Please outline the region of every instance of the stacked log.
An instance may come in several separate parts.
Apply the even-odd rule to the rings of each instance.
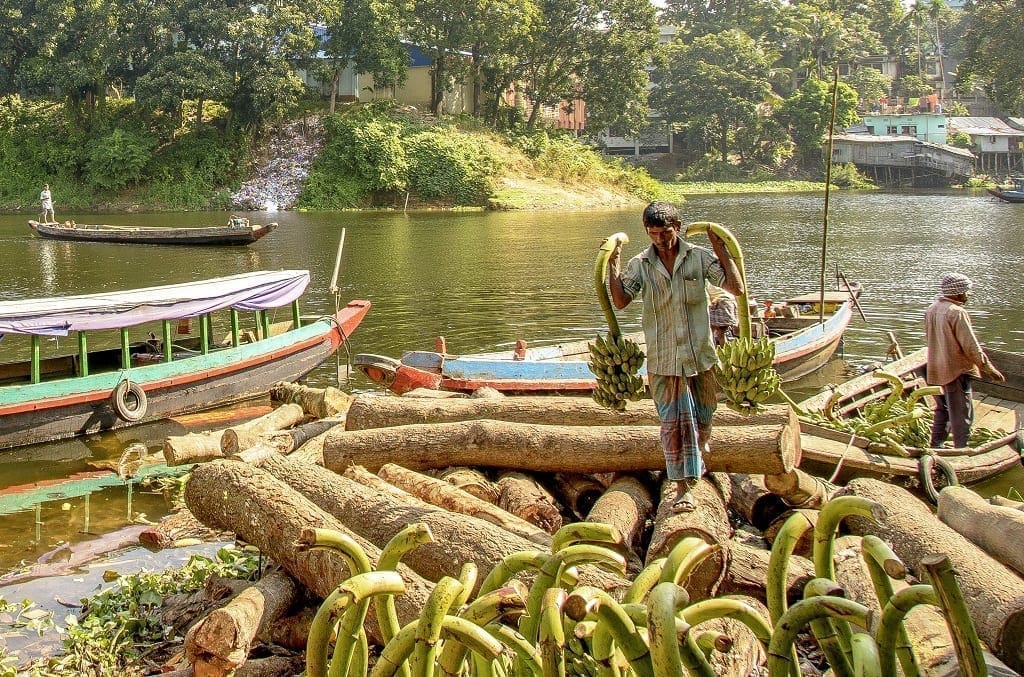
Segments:
[[[948,486],[940,493],[937,512],[939,519],[1004,564],[1024,575],[1024,512],[1015,508],[991,504],[972,490],[957,486]]]
[[[638,552],[645,529],[647,519],[653,509],[653,498],[650,490],[644,482],[634,475],[624,474],[616,477],[595,503],[586,517],[586,521],[608,524],[615,527],[623,538],[625,546],[629,549],[627,559],[628,571],[638,571],[642,565]]]
[[[496,483],[499,493],[498,507],[550,533],[557,531],[562,525],[562,516],[553,496],[533,478],[522,472],[506,472],[499,477]]]
[[[919,577],[924,575],[920,565],[923,558],[943,552],[950,558],[972,619],[982,640],[990,646],[994,654],[1015,670],[1024,671],[1024,644],[1019,639],[1024,636],[1024,581],[1015,572],[991,557],[983,550],[951,528],[935,518],[926,504],[902,488],[872,479],[858,479],[851,482],[837,494],[861,496],[880,503],[886,510],[887,518],[879,523],[856,518],[848,520],[853,531],[859,534],[872,533],[890,543],[894,551],[913,573]]]

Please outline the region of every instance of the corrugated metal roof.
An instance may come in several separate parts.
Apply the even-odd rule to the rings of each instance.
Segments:
[[[1024,130],[1024,117],[1009,117],[1008,121],[1011,125],[1020,129]]]
[[[994,117],[949,117],[948,122],[948,128],[971,135],[988,136],[1020,136],[1020,130],[1015,129],[1002,119]]]

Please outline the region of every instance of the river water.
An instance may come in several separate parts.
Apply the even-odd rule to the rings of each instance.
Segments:
[[[406,349],[432,349],[435,336],[446,336],[451,353],[510,349],[517,338],[533,342],[592,337],[605,323],[593,286],[593,261],[602,238],[619,230],[628,233],[627,256],[639,251],[646,241],[637,209],[591,212],[247,213],[252,222],[279,221],[279,229],[247,248],[204,248],[63,243],[38,239],[26,226],[27,215],[0,215],[0,299],[60,295],[155,285],[264,269],[307,268],[313,278],[302,313],[325,313],[334,306],[327,292],[342,228],[346,232],[339,283],[342,299],[367,298],[375,305],[352,339],[352,351],[398,356]],[[1024,206],[999,202],[979,191],[904,194],[835,192],[831,197],[827,243],[827,284],[834,284],[835,267],[866,287],[861,302],[867,321],[854,317],[839,361],[787,389],[800,397],[884,358],[890,330],[907,351],[922,345],[922,311],[937,294],[940,274],[960,270],[976,282],[970,309],[981,341],[990,346],[1024,353],[1024,329],[1020,300],[1024,291]],[[66,477],[97,477],[96,461],[117,462],[127,443],[141,441],[156,453],[165,435],[182,433],[180,424],[159,424],[108,435],[0,453],[0,557],[0,572],[38,560],[66,557],[68,543],[79,544],[143,518],[156,520],[168,511],[165,492],[133,482],[114,481],[81,496],[66,490]],[[696,196],[684,206],[684,220],[714,220],[732,229],[744,247],[750,290],[759,300],[778,299],[818,289],[823,226],[823,198],[821,194]],[[152,225],[199,225],[225,222],[227,213],[57,215],[77,222]],[[987,488],[991,492],[1024,491],[1024,471],[1017,469]],[[311,374],[312,385],[335,384],[336,370],[333,361]],[[619,314],[624,328],[639,329],[639,307]],[[350,391],[371,391],[375,386],[359,376],[341,386]],[[23,493],[54,482],[50,496]],[[0,342],[0,354],[12,348],[18,336]]]

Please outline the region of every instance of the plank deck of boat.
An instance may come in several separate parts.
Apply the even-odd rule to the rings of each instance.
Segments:
[[[1010,431],[1014,429],[1024,430],[1024,403],[1005,400],[990,395],[976,394],[975,398],[976,410],[975,425],[985,427]]]

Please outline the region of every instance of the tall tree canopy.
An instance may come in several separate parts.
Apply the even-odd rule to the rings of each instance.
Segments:
[[[1009,0],[989,0],[985,2],[972,3],[967,10],[967,28],[964,38],[964,60],[958,68],[957,87],[967,91],[974,85],[980,86],[991,99],[1004,111],[1013,115],[1024,115],[1024,2]]]

